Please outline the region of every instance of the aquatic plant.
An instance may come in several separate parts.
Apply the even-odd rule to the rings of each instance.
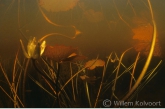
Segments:
[[[55,61],[56,62],[61,62],[74,61],[79,60],[83,59],[82,60],[86,58],[85,56],[78,55],[78,49],[73,47],[59,45],[51,46],[47,45],[45,49],[45,51],[43,55],[44,56]]]
[[[148,78],[152,78],[154,76],[153,73],[158,66],[160,65],[161,61],[158,64],[151,72],[147,73],[147,70],[151,60],[153,54],[156,41],[156,34],[157,30],[156,29],[156,25],[153,16],[153,14],[150,2],[148,0],[148,3],[150,7],[152,19],[154,30],[154,32],[151,46],[150,51],[144,66],[137,80],[134,76],[135,70],[138,62],[139,56],[139,52],[136,59],[134,63],[128,68],[122,63],[123,58],[126,52],[127,52],[131,49],[128,49],[122,53],[121,57],[119,58],[115,53],[115,62],[117,58],[118,64],[113,71],[111,75],[114,75],[114,77],[110,83],[104,85],[104,83],[105,77],[109,62],[109,60],[112,60],[111,55],[112,57],[112,52],[108,58],[106,65],[104,61],[98,59],[89,61],[82,67],[77,64],[77,67],[80,67],[79,71],[75,72],[75,74],[73,74],[72,70],[70,70],[71,76],[66,82],[62,83],[62,81],[59,81],[60,75],[60,63],[64,62],[64,60],[68,60],[70,61],[76,57],[77,57],[76,50],[75,48],[71,48],[62,46],[48,46],[46,47],[44,55],[49,58],[56,61],[57,63],[57,70],[55,82],[55,88],[56,86],[55,90],[52,85],[48,83],[51,88],[52,86],[52,90],[54,90],[56,98],[56,107],[70,106],[68,104],[62,105],[61,106],[62,101],[66,103],[66,100],[71,102],[71,99],[67,97],[69,96],[65,88],[71,81],[72,89],[72,93],[74,101],[74,102],[78,102],[76,100],[78,96],[76,95],[74,90],[76,89],[77,94],[79,93],[77,85],[77,80],[75,86],[74,85],[74,78],[81,78],[84,82],[84,86],[89,107],[97,107],[101,93],[102,91],[103,93],[107,90],[111,89],[110,99],[111,101],[116,100],[120,101],[120,100],[124,101],[128,100],[132,100],[135,96],[136,95],[132,93],[137,90],[137,88],[141,86],[140,83],[146,78],[147,78],[144,82],[143,84],[147,84],[145,83],[151,80]],[[98,66],[103,66],[101,80],[99,80],[100,84],[97,90],[97,96],[93,97],[95,98],[95,102],[91,102],[91,97],[90,90],[88,85],[89,79],[93,79],[93,81],[95,81],[97,77],[93,78],[88,76],[89,73],[85,73],[89,70],[93,70]],[[121,96],[117,96],[116,92],[117,90],[117,83],[122,76],[127,73],[128,71],[131,76],[131,79],[127,93],[126,93]],[[32,56],[36,52],[29,52],[30,56],[34,58],[38,57],[36,55]],[[51,35],[52,34],[48,35],[47,35],[42,38],[41,38],[39,42],[43,40],[45,38]],[[125,71],[121,72],[121,67],[124,67]],[[48,64],[50,68],[54,68],[53,67]],[[35,45],[32,42],[31,46]],[[71,64],[70,65],[70,69],[72,69]],[[30,49],[30,50],[35,51],[34,49]],[[47,78],[49,77],[42,75],[43,76]],[[78,75],[82,73],[84,75]],[[138,89],[137,93],[141,89]],[[40,72],[39,68],[38,71]],[[111,78],[111,77],[112,76],[108,77]],[[48,93],[50,93],[49,90]],[[132,69],[132,74],[131,72]],[[45,79],[48,80],[50,79]]]
[[[93,60],[86,62],[85,67],[91,70],[95,69],[96,67],[100,67],[105,65],[105,62],[102,60]]]
[[[47,42],[43,41],[40,46],[40,44],[36,42],[35,38],[33,38],[33,40],[28,42],[27,49],[28,53],[26,53],[25,49],[21,40],[20,40],[23,52],[26,58],[32,59],[33,64],[35,68],[41,76],[47,80],[44,80],[49,82],[46,84],[53,85],[49,87],[52,87],[55,93],[56,102],[56,106],[59,107],[60,107],[59,98],[58,94],[61,89],[60,90],[59,79],[60,75],[61,63],[65,62],[69,62],[73,61],[82,60],[86,59],[86,57],[77,54],[77,49],[72,47],[62,46],[51,46],[44,44]],[[38,67],[36,64],[37,59],[41,58],[41,54],[42,55],[47,58],[50,59],[54,60],[57,64],[57,70],[51,66],[50,65],[46,60],[42,58],[43,62],[51,69],[52,69],[55,74],[55,76],[54,78],[50,77],[52,75],[48,75],[47,71],[45,71],[39,68]],[[37,83],[30,75],[30,78],[36,82],[36,84],[38,84],[38,81]],[[42,87],[45,91],[47,90]],[[53,88],[55,85],[55,89]],[[49,69],[48,73],[50,71]],[[49,93],[48,90],[47,92]],[[41,84],[40,86],[42,86]]]
[[[140,53],[146,56],[149,54],[150,47],[150,43],[152,39],[153,30],[153,26],[151,24],[147,24],[149,25],[142,26],[132,29],[132,30],[134,33],[133,40],[136,41],[133,46],[134,46],[134,49],[138,52],[142,52]],[[161,57],[161,49],[158,38],[156,38],[156,42],[154,51],[153,56]]]
[[[120,11],[117,7],[117,2],[113,0],[113,6],[117,13],[116,12],[117,17],[132,30],[134,34],[133,39],[140,41],[134,45],[134,49],[138,52],[134,60],[128,63],[125,63],[124,59],[128,58],[127,53],[133,49],[131,48],[124,50],[120,56],[115,52],[111,52],[109,56],[105,60],[105,57],[99,57],[91,56],[94,58],[86,60],[88,58],[80,54],[79,53],[78,48],[62,45],[46,45],[45,38],[52,36],[60,36],[65,37],[71,39],[75,39],[81,32],[73,25],[61,25],[52,21],[48,15],[52,12],[54,14],[61,11],[67,11],[74,8],[77,4],[79,0],[72,0],[67,2],[55,0],[37,0],[38,6],[38,10],[47,23],[60,28],[70,28],[74,30],[74,35],[70,36],[59,33],[49,33],[45,35],[38,40],[34,37],[32,40],[28,40],[27,49],[24,45],[22,40],[20,40],[21,45],[22,49],[25,59],[18,59],[18,52],[14,61],[14,67],[12,71],[8,71],[4,66],[2,62],[0,64],[0,68],[2,73],[5,78],[1,80],[2,84],[0,87],[1,92],[5,93],[4,97],[8,96],[7,97],[5,102],[12,101],[8,107],[70,107],[105,107],[102,102],[106,99],[113,101],[133,101],[138,98],[139,92],[145,87],[147,83],[151,81],[158,72],[159,67],[163,61],[158,62],[154,67],[148,68],[151,62],[152,56],[159,56],[161,55],[158,42],[156,24],[154,19],[150,1],[148,0],[152,18],[152,24],[146,25],[149,27],[141,26],[133,29],[130,25],[124,18]],[[116,24],[116,20],[113,22],[112,18],[108,19],[104,14],[103,8],[99,0],[98,0],[98,4],[100,4],[101,9],[96,10],[92,9],[87,9],[84,4],[79,4],[83,15],[87,20],[94,23],[99,23],[100,21],[107,22],[105,23],[111,22]],[[20,4],[23,3],[19,0],[18,1],[18,26],[22,36],[28,39],[24,34],[21,29],[25,27],[20,24],[25,24],[19,18],[21,18],[20,13]],[[133,12],[137,17],[137,14],[134,9],[130,0],[127,0],[128,5],[131,6]],[[143,53],[147,58],[146,63],[144,58],[140,57]],[[31,105],[30,102],[34,99],[38,99],[35,103]],[[36,90],[35,96],[31,95]],[[113,105],[109,107],[121,107]],[[149,40],[152,41],[151,47]],[[14,0],[12,0],[11,6],[14,2]],[[139,70],[139,66],[143,70]],[[116,16],[114,14],[114,20]],[[93,20],[92,17],[96,17]],[[147,34],[146,30],[149,31]],[[10,79],[11,73],[12,75]],[[145,42],[146,44],[142,43]]]
[[[27,47],[27,53],[23,44],[21,39],[20,41],[21,45],[21,46],[24,54],[26,58],[30,58],[35,59],[39,58],[43,53],[45,49],[46,45],[46,41],[43,41],[41,44],[37,42],[35,37],[31,40],[29,40]]]
[[[19,92],[21,77],[23,71],[21,67],[20,69],[20,63],[18,59],[18,55],[19,51],[18,51],[15,57],[15,59],[13,65],[13,69],[9,74],[13,75],[12,76],[12,77],[11,79],[9,75],[7,75],[8,73],[4,70],[6,70],[3,66],[1,62],[0,64],[0,68],[3,74],[5,79],[4,82],[7,87],[7,90],[6,87],[4,87],[0,86],[0,88],[5,94],[10,99],[7,102],[9,103],[10,101],[11,99],[13,107],[12,105],[11,107],[17,108],[24,107],[24,105],[21,99]],[[11,104],[9,104],[7,104],[9,105]]]
[[[146,72],[150,63],[154,50],[154,49],[156,42],[157,34],[157,30],[156,23],[155,22],[153,13],[151,5],[150,0],[148,0],[149,8],[150,6],[150,11],[152,19],[152,21],[154,29],[153,34],[152,41],[149,53],[146,61],[142,71],[138,79],[137,80],[137,81],[126,96],[121,100],[124,100],[125,101],[133,92],[138,86],[145,75]]]
[[[119,59],[118,55],[114,52],[112,52],[108,57],[106,62],[105,62],[97,57],[96,59],[87,61],[85,63],[81,63],[80,61],[60,61],[56,62],[55,60],[45,59],[46,55],[43,54],[44,58],[40,57],[42,61],[39,63],[36,61],[38,71],[43,73],[45,75],[41,75],[41,78],[43,78],[43,82],[36,79],[29,73],[28,72],[26,76],[27,76],[45,92],[50,96],[48,96],[49,100],[51,98],[54,102],[55,100],[55,105],[52,106],[55,107],[102,107],[102,102],[106,94],[106,99],[107,97],[107,92],[109,96],[108,98],[111,100],[118,100],[122,99],[122,97],[126,96],[132,88],[132,87],[137,81],[135,76],[134,76],[136,72],[136,67],[140,64],[140,60],[139,53],[137,56],[134,62],[128,67],[125,66],[122,60],[125,56],[124,55],[131,49],[129,49],[124,52],[123,53]],[[143,80],[140,85],[136,88],[135,93],[132,94],[127,98],[130,102],[133,98],[137,97],[136,96],[139,92],[156,74],[156,70],[160,64],[162,62],[160,61],[155,68],[152,69],[146,73],[146,75],[141,79]],[[122,91],[122,95],[117,92],[121,91],[117,88],[121,86],[117,83],[120,83],[121,79],[124,79],[125,75],[130,75],[131,80],[128,85],[127,83],[128,90],[123,92]],[[17,89],[21,87],[19,86],[22,72],[25,72],[27,66],[29,67],[29,63],[28,65],[26,65],[29,59],[21,65],[18,60],[14,62],[16,67],[16,63],[17,61],[18,69],[20,69],[19,75],[19,79],[17,83]],[[63,75],[64,73],[61,68],[55,66],[60,64],[60,66],[64,65],[67,62],[69,62],[69,64],[67,72],[70,76],[67,80],[61,77],[59,74]],[[12,102],[16,105],[13,107],[23,107],[28,105],[23,103],[21,105],[15,104],[16,102]],[[117,62],[119,64],[111,70],[107,69]],[[14,93],[13,97],[17,97],[16,101],[20,103],[22,102],[18,98],[18,94]],[[42,68],[41,62],[46,66],[46,68]],[[6,74],[5,70],[4,70],[1,65],[1,68],[4,73],[5,76]],[[97,83],[97,87],[93,88],[92,87]],[[1,89],[2,90],[7,94],[2,86]],[[14,100],[9,96],[11,95],[8,95],[11,100]],[[66,55],[66,58],[68,58],[68,55]],[[124,83],[120,85],[125,85],[125,83]],[[85,99],[88,102],[84,102]],[[13,70],[13,74],[14,72],[16,70]],[[95,75],[97,73],[100,75]],[[52,64],[55,62],[56,64]],[[55,70],[57,67],[57,71]],[[51,101],[50,104],[52,103]]]

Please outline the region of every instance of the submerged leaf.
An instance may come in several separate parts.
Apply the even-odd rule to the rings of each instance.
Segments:
[[[74,8],[79,0],[39,0],[39,5],[43,8],[49,12],[55,12],[66,11],[71,9]]]
[[[88,82],[89,83],[93,83],[97,80],[96,76],[88,77],[90,76],[84,75],[79,77],[84,81]]]
[[[149,52],[152,39],[153,31],[153,26],[149,24],[148,25],[142,26],[132,29],[132,30],[134,33],[133,39],[137,41],[136,42],[132,44],[134,44],[134,49],[138,52],[140,52],[145,55],[148,55]],[[157,56],[160,57],[161,55],[161,49],[158,38],[157,37],[156,42],[155,48],[154,51],[153,56]]]
[[[149,24],[145,26],[140,26],[136,28],[132,29],[132,30],[134,34],[133,39],[139,40],[147,42],[150,42],[152,38],[153,30],[153,26]]]
[[[96,60],[91,60],[87,62],[86,61],[85,67],[89,69],[90,70],[92,70],[96,68],[97,67],[103,67],[105,65],[105,61],[104,61],[100,59]]]
[[[85,80],[89,78],[89,77],[85,75],[79,77],[83,80]]]
[[[86,58],[85,56],[81,56],[76,53],[78,52],[77,48],[75,48],[67,46],[63,46],[59,45],[51,46],[47,45],[46,47],[43,55],[57,62],[72,61],[74,61],[86,59]]]
[[[104,18],[103,13],[99,11],[95,11],[91,9],[88,9],[90,10],[86,10],[84,13],[84,17],[85,16],[87,20],[94,23],[102,21]]]

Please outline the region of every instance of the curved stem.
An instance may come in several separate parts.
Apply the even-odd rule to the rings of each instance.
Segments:
[[[151,5],[150,0],[148,0],[148,2],[151,14],[153,26],[154,30],[152,40],[150,51],[144,66],[142,71],[140,75],[137,80],[137,81],[132,88],[128,93],[122,100],[123,101],[127,100],[129,96],[133,93],[140,83],[144,76],[147,70],[151,60],[153,54],[156,41],[157,31],[156,24],[154,18],[152,9]]]
[[[59,62],[57,63],[58,65],[57,74],[56,78],[57,76],[56,81],[56,92],[58,93],[60,89],[58,86],[59,77],[60,71],[61,66]],[[56,107],[59,108],[60,107],[59,102],[59,96],[57,94],[57,99],[56,103],[57,103]]]
[[[25,91],[26,87],[24,86],[26,86],[26,82],[27,70],[29,63],[30,59],[28,59],[26,63],[25,70],[24,68],[23,80],[22,85],[23,83],[22,88],[22,95],[23,103],[25,106],[26,108],[25,99]]]

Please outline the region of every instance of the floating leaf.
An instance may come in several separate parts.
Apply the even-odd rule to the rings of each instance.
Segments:
[[[39,5],[43,8],[49,12],[54,12],[67,11],[75,7],[77,3],[79,0],[39,0]]]
[[[97,67],[102,67],[106,64],[105,63],[103,60],[99,59],[97,60],[91,60],[87,62],[86,61],[85,67],[86,67],[90,70],[92,70],[96,68]]]
[[[88,21],[93,22],[99,22],[103,20],[104,18],[103,13],[99,11],[95,11],[91,9],[87,10],[84,12],[84,15]]]

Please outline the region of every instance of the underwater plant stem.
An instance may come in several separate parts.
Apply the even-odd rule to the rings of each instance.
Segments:
[[[16,79],[17,72],[16,71],[16,63],[18,55],[18,52],[17,52],[14,62],[13,70],[12,75],[13,73],[12,78],[12,83],[11,84],[13,89],[13,91],[14,89],[17,94],[17,88],[19,87],[15,87],[18,85],[16,85],[17,83],[15,79]],[[18,107],[20,107],[18,103],[17,104],[17,99],[16,94],[13,93],[14,103],[14,108],[16,108],[18,104]],[[18,81],[19,83],[19,79],[18,77]],[[19,51],[19,50],[18,49],[18,51]]]
[[[116,73],[114,81],[114,85],[112,86],[112,90],[111,101],[112,99],[115,95],[114,93],[116,88],[116,85],[118,77],[120,66],[122,62],[122,60],[124,56],[124,55],[128,50],[132,49],[132,47],[128,49],[123,52],[121,56],[118,64]]]
[[[22,95],[23,103],[25,106],[26,108],[25,99],[25,91],[26,87],[24,86],[26,86],[26,82],[27,70],[29,63],[30,59],[28,59],[26,63],[23,76],[22,87]]]
[[[102,78],[98,92],[97,96],[95,101],[94,108],[96,108],[97,104],[100,94],[103,83],[105,73],[107,69],[110,59],[112,59],[112,55],[113,51],[108,57],[108,59],[106,65],[107,66],[104,66],[102,77]]]
[[[103,74],[102,73],[102,78],[98,92],[94,106],[94,108],[96,108],[99,97],[102,87],[104,78],[105,73],[106,69],[105,65],[104,67]],[[108,59],[108,61],[109,61],[109,60]],[[107,62],[107,64],[108,64],[108,63]]]
[[[72,25],[69,25],[69,26],[63,26],[55,23],[51,21],[42,10],[41,7],[38,5],[38,7],[43,17],[44,17],[45,20],[49,23],[55,26],[57,26],[57,27],[73,28],[75,32],[74,36],[70,37],[65,35],[61,35],[74,40],[73,39],[77,37],[77,35],[81,34],[81,32],[80,31],[76,29],[76,27]],[[37,1],[38,2],[38,1]],[[38,4],[39,4],[39,3]]]
[[[37,60],[33,59],[32,58],[32,62],[34,66],[38,73],[51,83],[56,89],[56,92],[55,97],[57,97],[56,100],[57,98],[56,103],[57,103],[56,107],[57,107],[61,106],[59,104],[59,92],[61,92],[61,89],[58,83],[59,79],[60,67],[60,63],[58,63],[57,76],[56,75],[57,79],[56,77],[56,83],[55,83],[47,76],[43,73],[42,74],[42,70],[41,72],[40,70],[36,65],[35,61]],[[62,93],[63,93],[63,92],[62,91]]]
[[[132,82],[134,77],[135,67],[136,69],[137,62],[139,58],[140,53],[139,51],[135,61],[131,75],[130,86],[129,90],[131,90],[132,86]]]
[[[36,80],[29,74],[27,74],[30,79],[42,89],[46,92],[51,96],[56,99],[56,97],[46,89]],[[44,77],[42,78],[46,80]]]
[[[72,81],[72,89],[73,97],[74,101],[76,101],[75,92],[74,83],[74,79],[72,79],[71,83]],[[72,68],[72,65],[70,61],[69,65],[70,63],[70,68],[71,78],[73,74]]]
[[[60,89],[58,86],[59,77],[60,73],[61,65],[58,61],[57,63],[57,68],[58,66],[57,70],[57,74],[56,78],[57,76],[56,81],[56,92],[58,93]],[[56,107],[59,108],[60,107],[59,100],[59,95],[57,95],[56,104],[57,102]]]
[[[85,81],[84,85],[85,83],[85,87],[88,100],[89,106],[91,109],[92,107],[92,106],[90,98],[89,90],[87,81]]]
[[[100,94],[103,84],[104,77],[108,66],[109,62],[112,58],[113,51],[111,54],[110,52],[110,56],[109,54],[107,61],[105,66],[104,64],[103,74],[102,72],[102,77],[100,85],[97,96],[95,101],[94,108],[96,108],[97,104]]]
[[[2,89],[4,88],[0,86],[0,88],[10,99],[11,100],[12,100],[14,104],[14,99],[10,97],[10,95],[4,90],[6,89]]]
[[[60,95],[61,91],[64,90],[65,86],[76,76],[88,67],[85,67],[83,68],[77,72],[70,78],[69,79],[62,87],[60,91],[59,90],[58,95]]]
[[[43,75],[42,71],[40,71],[36,65],[35,61],[37,60],[33,59],[32,58],[32,62],[34,66],[38,73],[46,79],[55,86],[57,86],[51,79],[44,74]]]
[[[57,70],[57,74],[56,78],[57,76],[56,81],[56,88],[57,94],[59,90],[58,89],[58,83],[59,79],[60,71],[61,66],[59,62],[57,62],[57,68],[58,66]]]
[[[53,66],[49,64],[45,59],[41,57],[42,61],[50,68],[52,68],[50,69],[54,71],[52,72],[57,72],[57,70],[56,69],[52,67]]]
[[[153,79],[153,77],[159,72],[155,70],[160,66],[161,62],[162,64],[162,59],[156,66],[154,69],[152,69],[150,73],[146,75],[143,79],[145,78],[144,82],[138,86],[137,90],[135,90],[134,94],[131,95],[131,97],[129,97],[128,101],[129,101],[134,98],[135,94],[136,94],[142,90],[145,86],[147,84],[148,84],[149,81]]]
[[[11,92],[14,98],[15,95],[16,97],[22,106],[24,107],[24,106],[20,99],[19,98],[15,89],[15,86],[14,88],[12,84],[14,83],[10,83],[9,79],[6,73],[1,64],[0,62],[0,67],[2,71],[3,75],[4,73],[5,79],[6,79],[9,86],[11,90]],[[17,101],[13,100],[15,104],[16,102],[17,106],[18,108],[19,106],[19,105]]]
[[[153,34],[152,41],[149,54],[148,55],[147,59],[141,73],[136,82],[132,88],[128,93],[122,100],[123,101],[127,100],[129,96],[133,93],[140,83],[144,76],[147,70],[151,60],[153,54],[156,41],[157,34],[157,30],[156,23],[155,22],[153,13],[151,5],[150,0],[148,0],[148,4],[149,6],[152,19],[153,27],[154,29]]]
[[[118,15],[121,21],[122,21],[130,28],[132,27],[124,20],[119,11],[117,8],[115,1],[113,0],[114,5]]]
[[[131,4],[130,0],[128,0],[127,3],[128,4],[129,4],[132,9],[135,16],[137,16],[137,15],[135,11],[134,6]]]
[[[76,37],[69,37],[69,36],[58,33],[49,33],[51,34],[47,34],[42,37],[37,41],[40,42],[41,42],[46,38],[50,36],[54,36],[52,35],[57,36],[62,36],[70,39],[74,39]]]

